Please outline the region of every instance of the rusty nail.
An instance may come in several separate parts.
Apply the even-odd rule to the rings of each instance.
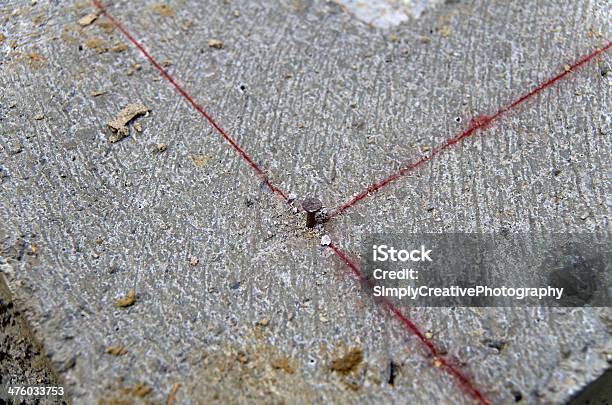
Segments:
[[[306,213],[306,225],[308,228],[312,228],[316,225],[316,220],[315,216],[318,211],[322,208],[322,204],[320,200],[316,198],[312,197],[307,197],[302,203],[302,207]]]

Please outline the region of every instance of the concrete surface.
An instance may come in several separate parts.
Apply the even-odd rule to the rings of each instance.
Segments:
[[[161,403],[178,382],[178,403],[238,402],[471,403],[452,377],[435,368],[415,340],[362,295],[340,262],[318,244],[324,232],[354,255],[366,233],[383,231],[548,232],[609,231],[610,76],[600,74],[611,63],[608,53],[522,107],[506,119],[316,231],[305,230],[302,216],[270,194],[237,156],[132,47],[110,49],[127,41],[103,19],[81,28],[76,20],[94,10],[89,3],[12,1],[1,5],[0,82],[0,267],[13,296],[76,403],[127,401]],[[332,208],[426,149],[464,128],[472,117],[496,110],[610,38],[609,5],[604,1],[464,1],[439,4],[396,26],[383,29],[366,26],[336,4],[319,1],[174,1],[161,8],[158,3],[117,1],[108,9],[151,51],[215,118],[269,171],[272,182],[300,197],[316,195]],[[410,317],[462,362],[461,366],[494,403],[563,403],[609,368],[612,319],[609,309],[413,308]],[[106,124],[128,103],[143,102],[152,112],[136,120],[143,130],[111,145]],[[351,348],[360,348],[365,358],[346,375],[330,370],[330,363]],[[137,292],[136,303],[126,309],[114,306],[131,288]],[[110,346],[123,346],[128,353],[117,357],[106,352]],[[390,363],[398,365],[393,385],[388,384]],[[209,48],[210,38],[224,41],[224,49]],[[165,152],[157,153],[156,143],[167,144]]]

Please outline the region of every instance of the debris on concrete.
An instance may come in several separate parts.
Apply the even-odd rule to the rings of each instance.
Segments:
[[[172,17],[176,14],[173,8],[166,4],[164,4],[160,3],[152,6],[153,11],[162,16],[167,17]]]
[[[111,49],[112,52],[117,53],[123,52],[127,50],[128,48],[128,46],[126,44],[122,43],[116,43]]]
[[[108,48],[104,40],[100,38],[94,37],[89,39],[84,43],[87,48],[94,49],[99,55],[108,51]]]
[[[359,365],[363,359],[363,351],[359,348],[352,348],[348,353],[341,357],[333,360],[330,365],[330,370],[342,374],[348,374],[357,369]]]
[[[159,153],[161,153],[167,150],[167,145],[164,143],[157,143],[156,146],[156,151]]]
[[[106,351],[107,353],[112,355],[115,356],[120,356],[124,355],[128,353],[128,350],[123,346],[110,346]]]
[[[210,160],[210,156],[206,155],[190,155],[190,157],[196,167],[201,168],[207,165],[208,161]]]
[[[98,13],[91,13],[81,17],[78,21],[79,25],[84,27],[89,25],[93,23],[98,17]]]
[[[133,65],[128,69],[127,74],[129,76],[131,76],[142,69],[142,66],[139,64],[137,63]]]
[[[194,267],[198,265],[199,261],[199,258],[195,256],[191,256],[189,260],[190,265]]]
[[[0,44],[1,44],[5,41],[6,37],[4,34],[0,33]]]
[[[122,308],[129,307],[135,304],[136,300],[136,294],[134,289],[130,289],[125,297],[122,298],[117,301],[116,304],[117,307]]]
[[[433,333],[429,331],[426,331],[428,332],[424,332],[426,333],[424,334],[427,339],[432,339],[433,337]]]
[[[34,117],[35,120],[43,120],[45,117],[43,113],[37,113]]]
[[[219,49],[223,49],[224,47],[224,42],[220,40],[216,39],[211,39],[208,41],[208,45],[210,48]]]
[[[107,92],[106,90],[98,90],[96,91],[92,91],[90,94],[91,97],[97,97],[108,93]]]
[[[270,321],[269,318],[266,317],[258,321],[257,324],[264,327],[268,326]]]
[[[284,371],[289,374],[294,374],[295,370],[291,365],[289,359],[286,357],[277,357],[272,359],[271,359],[270,363],[273,368],[277,370],[281,370]]]
[[[136,117],[147,113],[150,111],[147,107],[140,103],[134,103],[128,105],[118,113],[116,117],[107,124],[114,133],[109,139],[109,143],[115,143],[127,136],[129,134],[129,130],[127,124]]]
[[[143,130],[141,123],[137,122],[133,124],[134,129],[139,133],[141,133]]]
[[[321,239],[321,245],[324,246],[329,246],[331,243],[331,237],[328,235],[323,235]]]
[[[181,385],[180,383],[174,383],[172,386],[172,387],[167,399],[167,405],[174,405],[178,391],[180,389]]]

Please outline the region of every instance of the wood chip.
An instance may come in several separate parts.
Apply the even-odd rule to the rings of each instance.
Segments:
[[[91,24],[98,18],[98,14],[96,13],[91,13],[89,14],[88,14],[78,20],[78,24],[84,27],[85,26],[87,26]]]
[[[181,384],[179,383],[174,383],[172,386],[171,391],[168,396],[167,403],[167,405],[173,405],[175,400],[176,400],[176,396],[178,391],[181,386]]]
[[[224,42],[220,40],[216,39],[212,39],[208,41],[208,46],[212,48],[219,49],[223,49],[224,47]]]
[[[112,355],[115,356],[120,356],[124,355],[128,353],[128,351],[125,347],[121,346],[112,346],[108,348],[107,349],[107,353]]]
[[[129,132],[127,125],[130,121],[136,117],[147,113],[149,109],[141,103],[134,103],[128,105],[118,113],[116,117],[108,123],[110,129],[115,132],[109,139],[109,143],[115,143],[127,136]]]
[[[108,92],[105,90],[99,90],[97,91],[92,91],[89,96],[96,97],[106,94]]]
[[[119,53],[127,50],[128,48],[128,46],[126,44],[122,43],[118,43],[111,48],[111,51],[115,53]]]
[[[121,298],[122,299],[117,300],[116,305],[117,307],[122,308],[128,307],[134,305],[136,301],[136,294],[134,289],[130,289],[125,297]]]

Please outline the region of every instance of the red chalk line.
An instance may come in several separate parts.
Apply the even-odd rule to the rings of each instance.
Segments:
[[[445,369],[450,375],[454,377],[467,394],[481,404],[485,405],[489,405],[490,402],[471,380],[446,358],[442,355],[431,341],[425,337],[424,333],[420,330],[418,326],[402,313],[400,309],[395,306],[387,299],[384,297],[378,301],[382,307],[401,323],[406,330],[417,337],[420,344],[439,362],[439,366]],[[350,269],[358,282],[371,285],[370,281],[364,278],[357,264],[353,261],[341,250],[332,242],[329,247],[337,257],[345,263]]]
[[[227,133],[200,104],[198,104],[195,100],[157,61],[144,47],[141,43],[137,40],[107,11],[105,6],[98,0],[92,0],[93,4],[105,17],[109,19],[112,23],[132,44],[138,48],[143,55],[178,92],[181,96],[187,100],[189,104],[205,118],[209,123],[223,138],[246,163],[252,168],[255,173],[272,192],[280,196],[286,201],[288,200],[286,193],[276,186],[271,183],[263,170],[243,148],[238,144],[236,140]]]
[[[394,173],[385,178],[370,185],[363,191],[351,198],[328,214],[327,221],[343,213],[370,195],[378,191],[386,186],[418,168],[446,150],[467,138],[472,136],[476,131],[486,129],[494,122],[498,120],[504,115],[534,96],[553,85],[558,81],[564,78],[574,70],[581,67],[608,50],[612,45],[610,41],[608,44],[590,54],[583,57],[562,72],[542,83],[510,104],[501,108],[491,116],[482,116],[474,118],[467,129],[453,137],[448,139],[433,149],[430,154],[410,163],[402,167]]]

